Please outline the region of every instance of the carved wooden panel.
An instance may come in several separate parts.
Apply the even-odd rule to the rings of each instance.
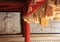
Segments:
[[[60,33],[60,20],[51,20],[50,19],[49,24],[48,26],[42,26],[38,23],[32,23],[30,24],[31,30],[30,28],[32,34],[33,33]]]
[[[0,12],[0,34],[12,34],[21,33],[21,28],[20,21],[21,23],[20,18],[20,14],[22,13],[18,12]]]

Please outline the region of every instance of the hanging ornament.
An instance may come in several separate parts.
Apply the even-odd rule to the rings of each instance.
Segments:
[[[48,24],[48,16],[46,14],[46,9],[47,5],[46,4],[48,3],[45,3],[43,4],[39,7],[38,8],[35,12],[28,16],[23,17],[24,21],[29,22],[27,23],[35,22],[33,23],[38,23],[43,26],[47,26]]]

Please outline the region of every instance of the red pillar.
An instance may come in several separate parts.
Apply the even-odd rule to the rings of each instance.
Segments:
[[[23,30],[25,31],[23,31],[25,39],[25,42],[30,42],[30,23],[27,23],[27,22],[23,20],[22,23],[23,21]],[[25,0],[27,1],[23,8],[23,13],[22,17],[26,16],[28,10],[29,4],[31,0]]]
[[[24,21],[23,22],[24,30],[25,42],[30,42],[30,23],[28,23]]]

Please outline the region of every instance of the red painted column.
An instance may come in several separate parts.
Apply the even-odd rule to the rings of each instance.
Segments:
[[[25,21],[24,22],[24,18],[22,22],[23,22],[23,30],[25,31],[23,31],[25,39],[25,42],[30,42],[30,23],[29,23]],[[23,13],[22,17],[26,16],[28,9],[30,1],[31,0],[25,0],[27,1],[23,8]]]
[[[25,32],[26,36],[25,34],[25,42],[30,42],[30,24],[26,22],[25,23],[25,27],[26,27]]]
[[[30,23],[24,22],[26,21],[23,21],[23,25],[24,31],[25,42],[30,42]]]

